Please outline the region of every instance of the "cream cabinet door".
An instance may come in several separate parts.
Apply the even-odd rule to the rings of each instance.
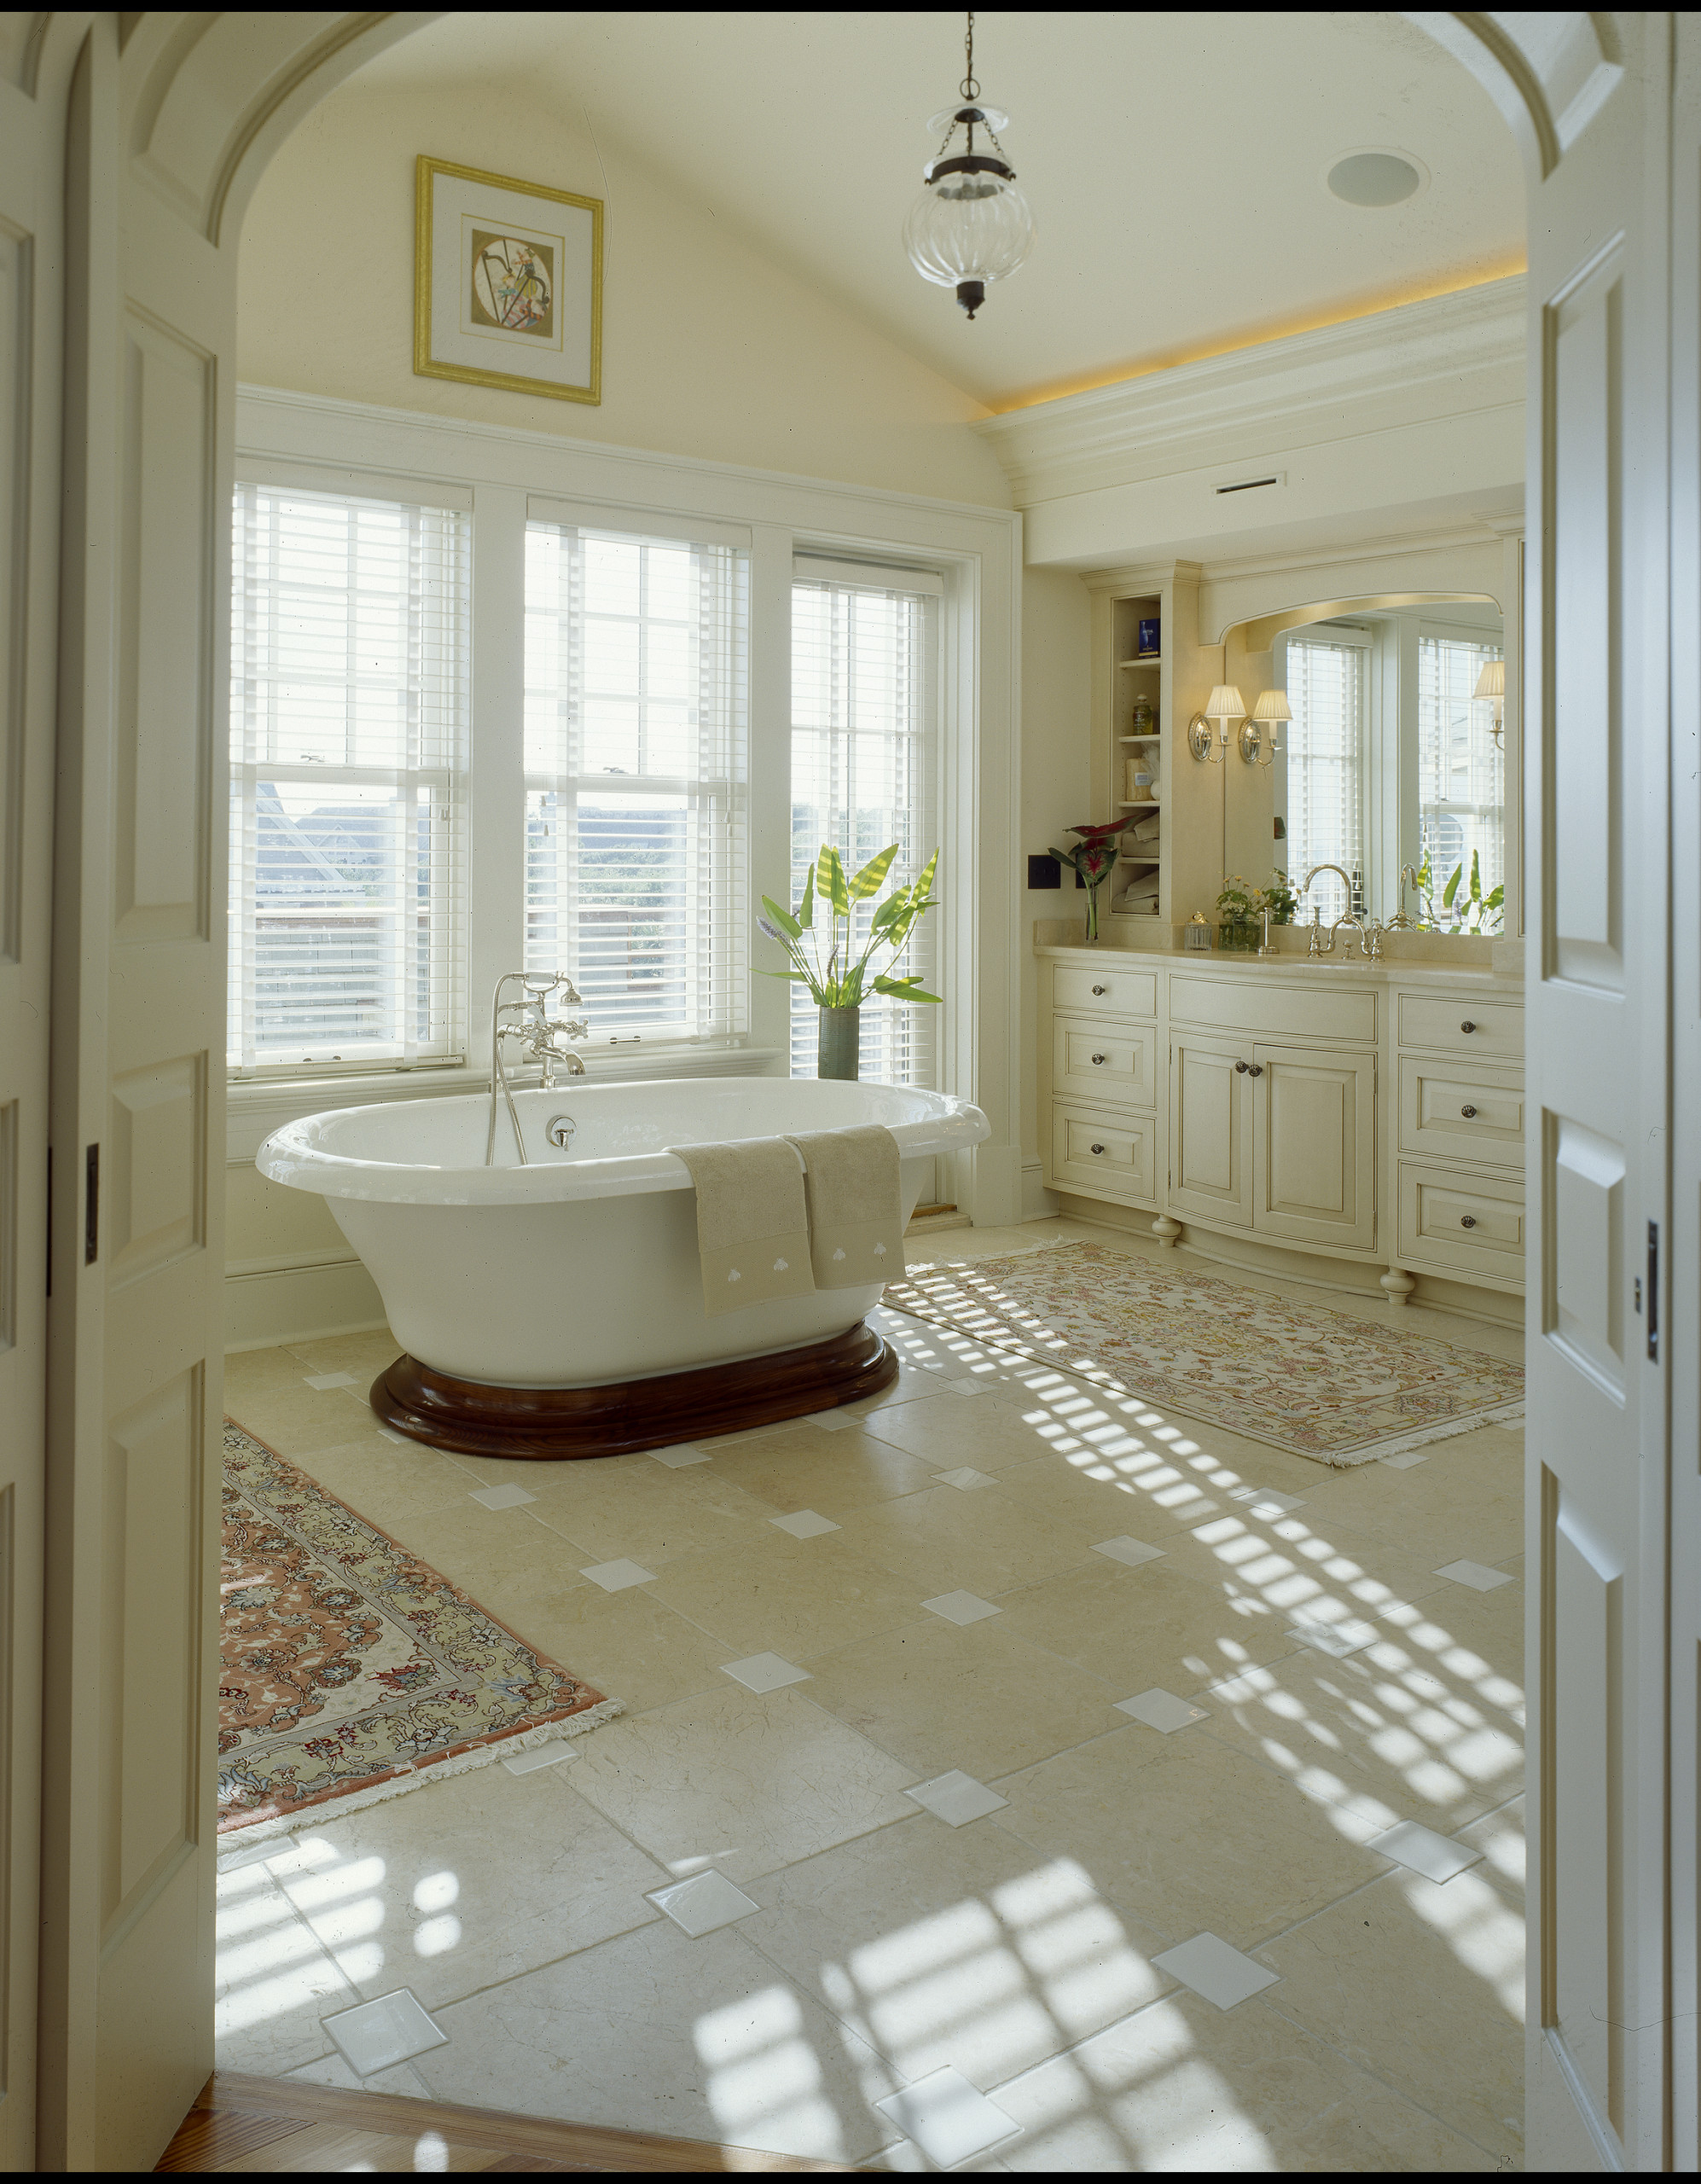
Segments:
[[[1252,1225],[1258,1233],[1275,1238],[1367,1251],[1375,1242],[1374,1142],[1375,1062],[1369,1053],[1257,1045],[1252,1048],[1248,1078],[1252,1089]]]
[[[1176,1038],[1171,1048],[1170,1176],[1167,1205],[1171,1214],[1190,1215],[1221,1226],[1251,1227],[1253,1220],[1251,1074],[1252,1048],[1249,1041],[1241,1048],[1210,1039]]]

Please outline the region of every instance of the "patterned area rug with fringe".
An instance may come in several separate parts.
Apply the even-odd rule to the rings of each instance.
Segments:
[[[1069,1243],[1000,1259],[919,1267],[886,1289],[884,1302],[982,1344],[1082,1375],[1153,1405],[1335,1467],[1353,1467],[1523,1414],[1523,1368],[1484,1354],[1260,1292],[1182,1268],[1161,1267],[1095,1244]]]
[[[284,1833],[308,1807],[365,1804],[590,1727],[624,1711],[620,1701],[607,1699],[508,1630],[459,1589],[239,1426],[225,1422],[219,1743],[219,1829]]]

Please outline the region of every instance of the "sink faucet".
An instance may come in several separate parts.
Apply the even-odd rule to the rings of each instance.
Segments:
[[[1353,886],[1350,876],[1337,863],[1320,863],[1310,868],[1301,885],[1299,893],[1303,898],[1320,873],[1327,871],[1334,873],[1342,880],[1349,908],[1347,912],[1332,925],[1327,944],[1321,938],[1321,906],[1314,903],[1309,956],[1314,958],[1334,953],[1336,932],[1341,924],[1352,922],[1362,937],[1363,929],[1351,915]]]
[[[558,1063],[569,1075],[584,1076],[584,1063],[570,1042],[588,1037],[588,1025],[583,1019],[549,1020],[545,1008],[545,998],[558,989],[568,1006],[582,1006],[581,998],[566,973],[506,973],[496,981],[492,1004],[492,1060],[490,1113],[485,1165],[493,1165],[499,1097],[505,1101],[520,1165],[530,1165],[503,1062],[503,1040],[517,1044],[520,1063],[539,1066],[543,1089],[552,1089]],[[504,1001],[504,989],[516,983],[521,990],[519,1001]]]

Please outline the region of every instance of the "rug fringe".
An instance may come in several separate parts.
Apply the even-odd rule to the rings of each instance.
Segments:
[[[245,1850],[252,1844],[280,1838],[464,1773],[475,1771],[520,1751],[583,1734],[626,1711],[624,1701],[607,1698],[593,1707],[560,1721],[486,1743],[450,1759],[427,1762],[363,1790],[334,1796],[315,1804],[225,1831],[218,1839],[221,1852]]]
[[[1353,1466],[1367,1461],[1380,1461],[1450,1438],[1473,1432],[1483,1426],[1520,1421],[1525,1414],[1525,1404],[1520,1401],[1488,1409],[1458,1419],[1437,1423],[1391,1439],[1370,1444],[1361,1452],[1348,1452],[1340,1461],[1340,1466]]]

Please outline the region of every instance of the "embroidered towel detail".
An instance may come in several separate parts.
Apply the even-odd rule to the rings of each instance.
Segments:
[[[891,1131],[879,1125],[799,1135],[790,1140],[804,1158],[815,1286],[821,1290],[874,1286],[903,1275],[903,1211],[898,1146]]]
[[[688,1144],[670,1148],[691,1172],[696,1195],[698,1234],[705,1310],[711,1316],[777,1298],[812,1293],[816,1285],[811,1272],[804,1179],[798,1153],[786,1138],[774,1136],[720,1143]]]

